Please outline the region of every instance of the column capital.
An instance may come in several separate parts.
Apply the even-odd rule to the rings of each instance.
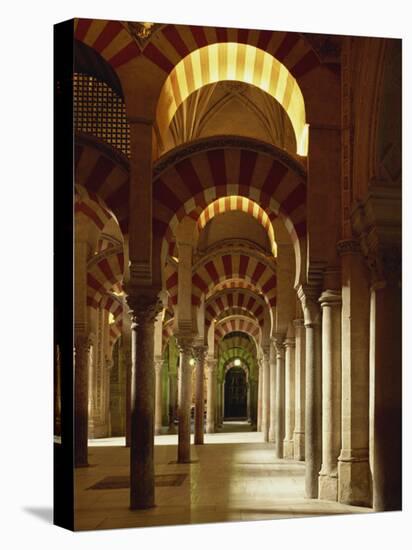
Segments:
[[[129,311],[132,321],[132,325],[141,325],[149,323],[154,323],[156,317],[163,307],[157,291],[153,289],[135,289],[129,288],[127,298],[126,296],[126,301],[129,307]]]
[[[163,359],[161,358],[155,358],[154,361],[154,368],[155,372],[159,374],[162,370],[164,365],[163,364]]]
[[[300,318],[293,320],[293,324],[295,328],[296,329],[300,329],[304,327],[304,319]]]
[[[361,253],[361,250],[359,241],[355,239],[346,239],[344,240],[338,241],[336,246],[338,254],[341,256],[352,254],[352,255],[356,254],[356,255]]]
[[[304,318],[304,323],[305,327],[312,327],[316,325],[320,324],[321,319],[320,312],[320,308],[318,301],[321,289],[318,285],[305,284],[300,286],[297,291],[298,297],[301,302]]]
[[[319,299],[319,303],[320,303],[322,308],[326,306],[338,306],[342,304],[341,291],[339,290],[325,290],[321,295]]]
[[[207,358],[206,361],[206,367],[208,370],[212,372],[213,371],[216,369],[218,363],[217,359],[211,358]]]
[[[199,363],[204,361],[207,353],[208,347],[204,345],[195,345],[193,349],[193,353],[196,360]]]
[[[176,335],[177,346],[178,346],[180,352],[184,354],[192,354],[193,352],[193,337],[189,336]]]
[[[289,336],[285,339],[284,346],[286,348],[294,348],[295,346],[295,337]]]

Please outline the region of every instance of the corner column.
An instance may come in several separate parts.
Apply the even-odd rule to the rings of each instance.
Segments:
[[[338,466],[337,462],[341,446],[341,292],[334,290],[328,290],[323,292],[319,300],[322,308],[322,466],[319,475],[319,498],[324,500],[337,501],[338,497]]]
[[[131,397],[130,440],[130,509],[143,509],[153,507],[155,503],[154,452],[154,406],[155,396],[154,373],[154,325],[155,319],[162,307],[161,303],[156,292],[144,291],[129,292],[127,299],[132,320],[131,331],[132,356],[131,367]]]
[[[369,286],[368,276],[358,242],[353,239],[338,242],[338,251],[341,257],[342,289],[342,446],[338,461],[338,501],[347,504],[362,506],[370,506],[370,500],[369,429]]]

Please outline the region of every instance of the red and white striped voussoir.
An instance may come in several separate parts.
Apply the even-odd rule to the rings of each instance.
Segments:
[[[109,249],[108,253],[104,253],[94,258],[89,262],[87,276],[87,304],[92,307],[98,307],[101,300],[107,293],[121,290],[121,283],[123,279],[124,269],[124,257],[123,252],[116,248],[114,253]]]

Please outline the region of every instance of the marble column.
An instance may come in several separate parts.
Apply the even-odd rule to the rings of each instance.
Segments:
[[[306,498],[318,498],[318,477],[321,466],[322,454],[321,425],[321,389],[322,385],[321,378],[321,329],[320,324],[321,318],[318,300],[320,292],[318,286],[305,285],[300,287],[298,291],[298,296],[301,301],[304,316],[305,334],[305,457],[305,492]]]
[[[162,306],[156,292],[145,289],[141,291],[130,291],[127,300],[132,320],[131,331],[132,355],[131,360],[131,406],[130,429],[130,509],[143,509],[153,507],[155,502],[154,451],[154,407],[155,395],[154,372],[154,321]]]
[[[270,404],[269,417],[269,442],[275,443],[276,427],[276,348],[274,342],[272,342],[270,347],[269,366],[270,389],[269,400]]]
[[[341,446],[341,292],[334,290],[328,290],[323,292],[319,300],[322,310],[322,466],[319,475],[319,498],[324,500],[337,501],[338,495],[338,482],[337,461]]]
[[[215,387],[214,380],[216,376],[216,372],[217,360],[211,359],[208,358],[206,363],[207,375],[207,406],[206,429],[206,433],[215,433]]]
[[[294,319],[295,337],[295,425],[293,437],[294,441],[294,459],[300,461],[305,460],[305,434],[304,430],[305,424],[305,329],[303,319]]]
[[[356,240],[347,240],[338,242],[338,250],[341,256],[342,290],[342,424],[342,446],[338,461],[338,499],[341,503],[363,506],[371,505],[370,490],[369,440],[369,323],[370,307],[368,274]]]
[[[283,458],[283,446],[285,423],[284,425],[285,388],[284,383],[285,353],[283,344],[284,342],[284,334],[275,334],[276,352],[276,412],[275,435],[275,458]]]
[[[180,351],[179,368],[179,388],[178,411],[178,453],[177,462],[182,463],[189,463],[191,459],[190,439],[191,429],[191,413],[192,391],[192,374],[193,368],[191,364],[192,354],[192,339],[179,337],[178,340],[178,346]]]
[[[269,359],[269,349],[263,350],[262,365],[262,413],[261,426],[263,434],[263,438],[265,442],[269,442],[269,426],[270,400],[270,382]]]
[[[163,377],[162,379],[163,371],[163,358],[156,358],[154,362],[155,380],[155,434],[157,435],[161,434],[162,428],[162,411],[163,383],[162,385]]]
[[[168,434],[176,434],[175,422],[177,415],[177,373],[173,372],[169,372],[168,376],[169,378],[169,423]]]
[[[283,443],[284,459],[294,459],[294,442],[293,437],[295,422],[295,338],[289,334],[284,342],[285,352],[285,435]]]
[[[257,430],[258,432],[262,431],[262,384],[263,374],[262,363],[261,359],[257,359],[258,375],[258,384],[257,407]]]
[[[204,443],[204,370],[205,358],[207,350],[207,346],[196,346],[194,349],[194,353],[196,361],[196,379],[195,414],[195,426],[194,445],[200,445]]]
[[[373,489],[373,508],[377,511],[402,510],[402,322],[401,267],[400,253],[395,248],[386,252],[380,261],[384,266],[384,276],[375,281],[371,290],[371,347],[370,356],[371,382],[371,458]]]
[[[250,411],[251,427],[252,431],[256,431],[257,427],[257,387],[258,385],[256,380],[251,378],[249,383],[250,391]]]

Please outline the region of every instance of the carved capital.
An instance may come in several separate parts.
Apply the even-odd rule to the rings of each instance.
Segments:
[[[193,348],[193,353],[197,363],[204,363],[208,348],[207,346],[202,345],[198,345]]]
[[[185,355],[192,355],[193,351],[193,338],[189,337],[182,336],[178,336],[177,339],[177,345],[181,354]]]
[[[322,308],[325,307],[335,307],[341,305],[342,301],[341,295],[341,291],[335,290],[325,290],[321,295],[319,299],[319,303],[320,303]]]
[[[304,318],[304,323],[305,327],[312,327],[319,324],[321,320],[320,309],[318,301],[320,293],[320,289],[318,286],[306,285],[301,285],[298,289],[297,295],[301,302]]]
[[[207,358],[206,363],[206,369],[207,369],[209,373],[213,373],[216,369],[218,362],[216,359],[212,358]]]
[[[285,339],[284,346],[286,348],[294,348],[295,346],[295,338],[290,336],[289,336]]]
[[[157,316],[162,309],[162,303],[157,292],[148,290],[135,293],[131,293],[126,297],[126,301],[129,307],[129,313],[132,320],[132,327],[150,323],[154,323]]]
[[[340,256],[351,254],[359,254],[361,250],[359,241],[354,239],[348,239],[344,240],[338,241],[337,245],[337,251]]]

